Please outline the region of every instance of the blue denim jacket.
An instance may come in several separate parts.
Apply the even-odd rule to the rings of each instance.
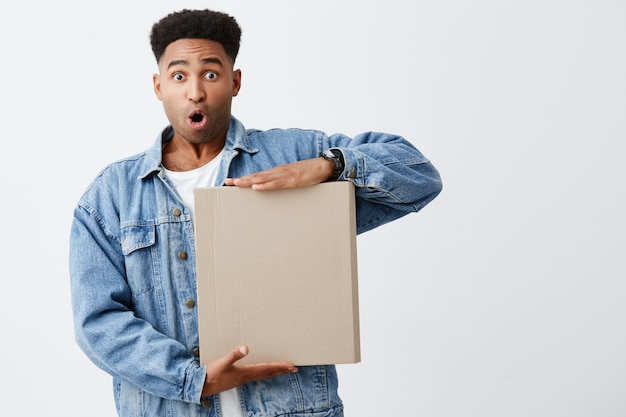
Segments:
[[[114,163],[105,168],[89,186],[75,208],[70,241],[70,275],[76,340],[87,356],[98,366],[113,376],[116,407],[121,417],[158,416],[220,416],[219,396],[212,396],[209,408],[199,404],[206,371],[197,358],[198,338],[194,238],[190,214],[161,168],[161,145],[171,139],[174,131],[168,126],[149,150]],[[346,168],[340,179],[353,182],[356,187],[357,205],[357,231],[361,233],[420,209],[437,196],[441,189],[440,175],[424,156],[403,138],[387,134],[365,133],[352,138],[341,135],[328,136],[318,131],[293,129],[247,130],[233,116],[228,132],[217,184],[222,184],[226,177],[239,177],[281,164],[320,156],[325,149],[338,148],[344,155]],[[283,416],[342,416],[343,408],[337,392],[338,385],[335,366],[300,367],[296,373],[247,384],[238,389],[245,415],[257,417]]]

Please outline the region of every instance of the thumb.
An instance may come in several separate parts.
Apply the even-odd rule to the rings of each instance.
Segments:
[[[242,346],[238,346],[231,351],[231,357],[232,363],[233,363],[245,357],[249,354],[249,348],[244,345],[240,345]]]

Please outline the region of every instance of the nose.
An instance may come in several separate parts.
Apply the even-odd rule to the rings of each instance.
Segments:
[[[206,96],[204,90],[202,86],[201,80],[197,79],[190,79],[188,85],[188,99],[193,102],[197,103],[205,101]]]

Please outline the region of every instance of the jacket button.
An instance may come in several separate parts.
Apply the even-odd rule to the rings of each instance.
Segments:
[[[194,348],[193,353],[194,356],[199,357],[200,351],[199,353],[199,348]]]
[[[354,179],[356,178],[356,174],[355,169],[356,168],[352,167],[348,175],[348,176],[350,179]]]
[[[190,299],[187,299],[185,303],[187,307],[192,308],[196,305],[195,304],[194,300]]]
[[[172,212],[172,213],[175,217],[179,217],[182,213],[182,212],[179,208],[175,208]]]
[[[184,260],[188,259],[187,258],[187,253],[184,251],[182,251],[178,253],[178,255],[179,259]]]
[[[211,402],[208,398],[204,398],[203,400],[202,398],[201,404],[203,407],[207,409],[211,407]]]

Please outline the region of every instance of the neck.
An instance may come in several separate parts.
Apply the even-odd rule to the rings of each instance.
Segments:
[[[164,145],[162,152],[162,163],[165,168],[171,171],[181,172],[196,169],[206,164],[211,161],[221,153],[225,143],[225,139],[218,142],[213,141],[202,143],[191,143],[179,138],[175,134],[171,141]]]

